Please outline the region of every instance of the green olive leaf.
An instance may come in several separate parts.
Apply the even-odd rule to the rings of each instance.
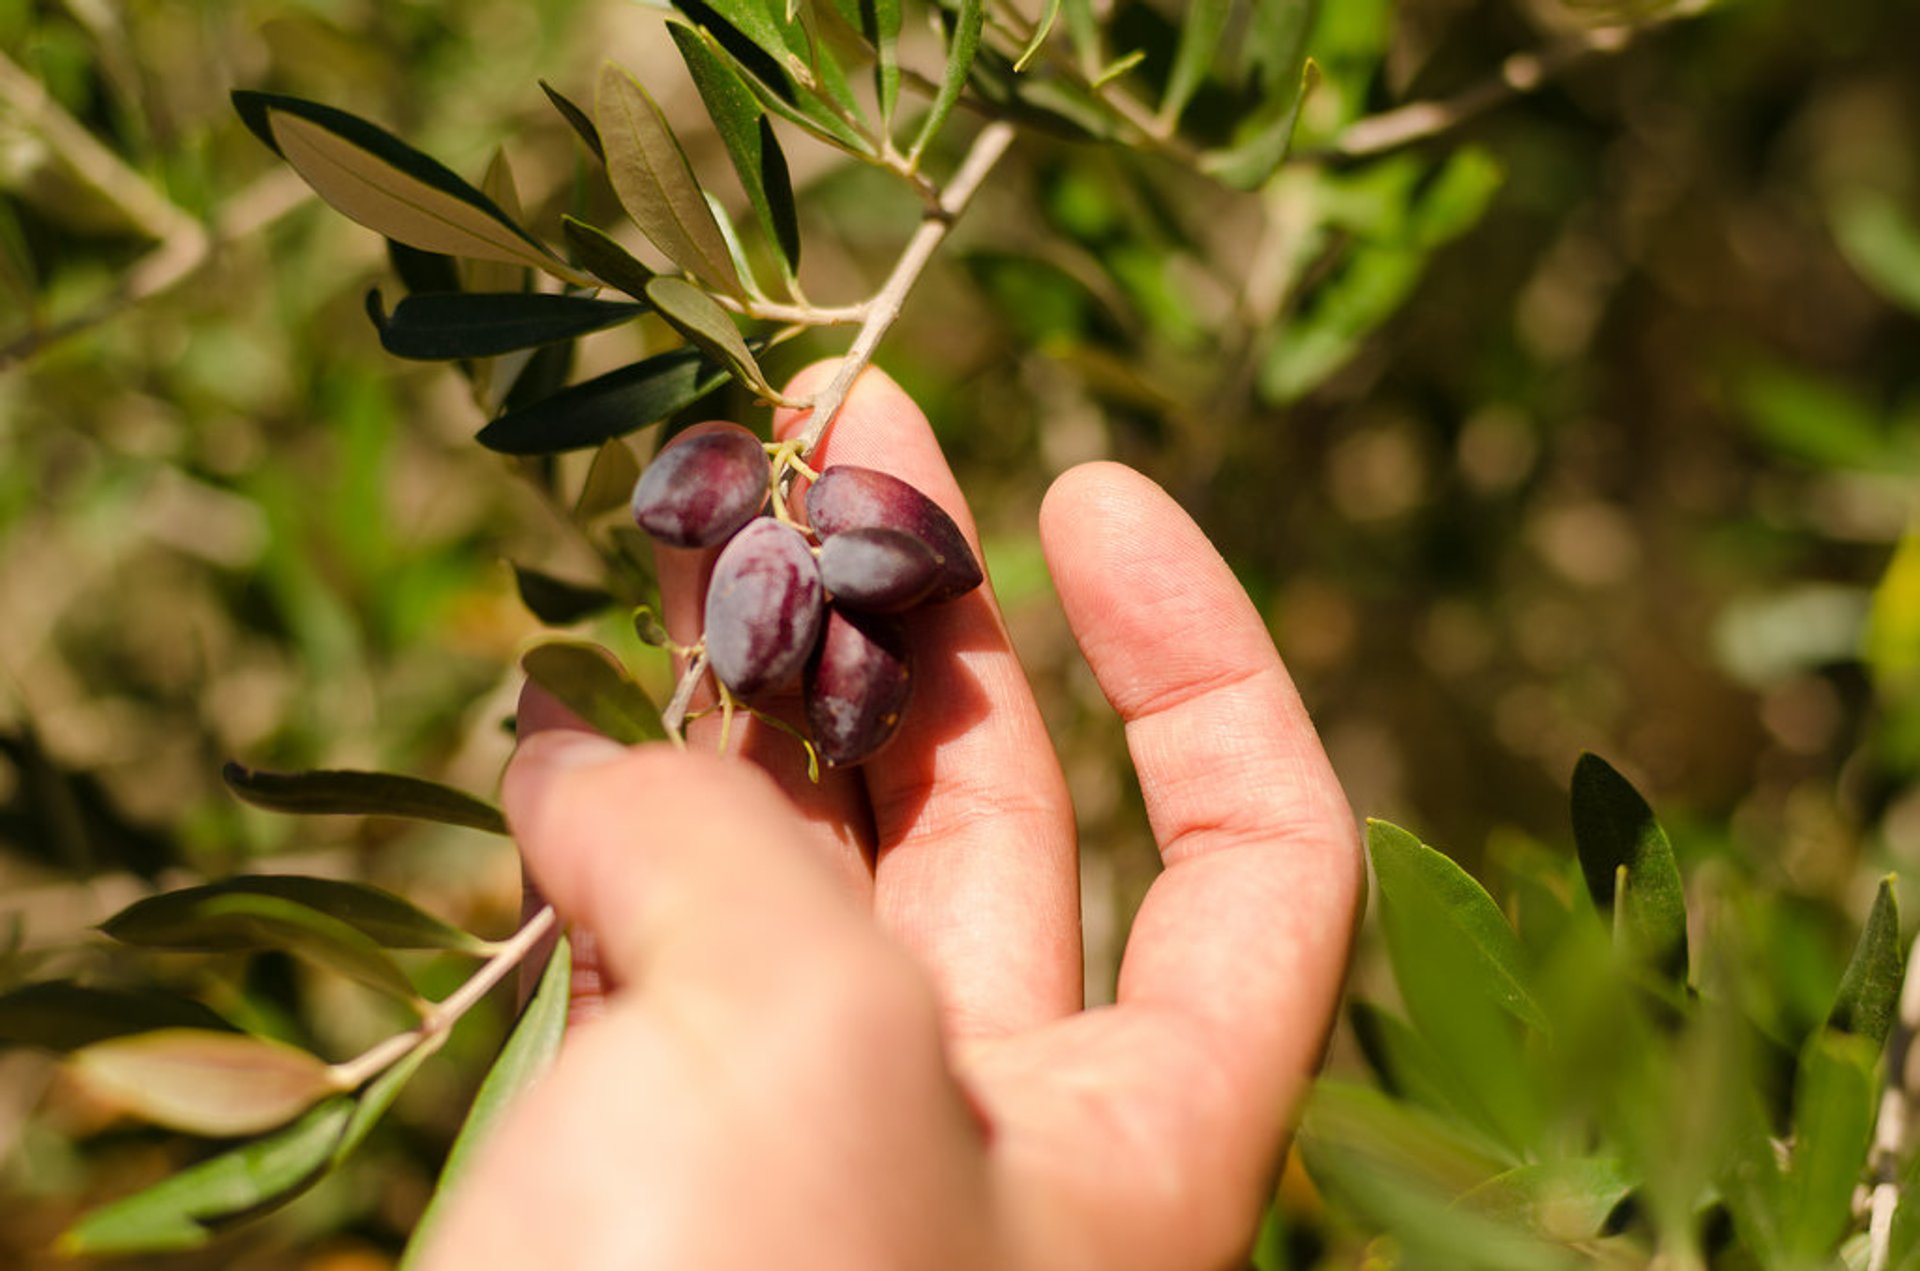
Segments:
[[[570,626],[608,608],[615,603],[614,597],[603,588],[573,583],[532,568],[510,563],[519,597],[527,609],[543,623],[552,626]]]
[[[916,161],[944,125],[961,96],[980,44],[985,12],[985,0],[962,0],[948,37],[947,58],[940,86],[909,150],[909,162]]]
[[[293,953],[403,1002],[418,1003],[418,996],[408,978],[374,940],[341,917],[279,892],[297,890],[286,883],[270,890],[256,878],[254,888],[211,885],[164,893],[134,903],[100,925],[103,933],[123,943],[153,948],[201,951],[241,951],[280,950]],[[471,938],[462,933],[462,942],[471,946]],[[309,886],[310,894],[324,889]]]
[[[1684,886],[1669,840],[1647,803],[1621,774],[1596,754],[1582,754],[1573,773],[1571,798],[1573,831],[1587,887],[1601,918],[1610,919],[1636,956],[1646,959],[1673,983],[1685,984],[1688,962]],[[1616,875],[1624,868],[1629,885],[1620,914],[1615,915]]]
[[[617,438],[608,440],[596,451],[571,512],[572,519],[578,524],[586,524],[606,513],[628,505],[641,472],[639,465],[627,443]]]
[[[706,293],[680,278],[656,277],[647,287],[647,296],[661,317],[713,360],[728,366],[734,375],[767,400],[781,402],[786,400],[768,384],[753,355],[730,316]]]
[[[375,125],[343,111],[300,98],[237,90],[232,101],[251,130],[285,159],[321,198],[351,219],[387,237],[428,252],[532,266],[578,285],[588,281],[531,236],[496,202],[445,167]]]
[[[1230,0],[1189,0],[1182,8],[1182,24],[1172,66],[1159,109],[1159,118],[1167,126],[1176,123],[1206,76],[1221,45],[1221,37],[1232,5]]]
[[[629,321],[647,311],[647,306],[631,302],[600,300],[578,295],[526,292],[485,293],[457,292],[416,294],[404,297],[388,315],[378,311],[376,290],[374,311],[382,347],[395,356],[418,360],[446,360],[491,356],[558,342]]]
[[[775,246],[788,276],[798,267],[800,247],[796,207],[787,163],[760,102],[732,63],[710,47],[693,27],[675,21],[667,27],[691,75],[766,236]]]
[[[1013,62],[1013,69],[1017,72],[1024,71],[1045,43],[1050,34],[1060,12],[1061,0],[1046,0],[1046,4],[1031,37]]]
[[[1874,1125],[1879,1047],[1866,1038],[1823,1028],[1815,1032],[1803,1050],[1794,1092],[1793,1154],[1787,1174],[1780,1222],[1790,1266],[1824,1266],[1853,1222],[1852,1196],[1864,1173]]]
[[[605,649],[586,643],[555,641],[536,645],[524,654],[520,663],[526,675],[599,732],[616,741],[629,744],[666,739],[655,705]]]
[[[608,175],[621,204],[651,242],[678,265],[722,291],[736,296],[744,293],[726,245],[688,161],[658,105],[633,76],[610,63],[603,67],[598,82],[595,113],[606,152]]]
[[[598,160],[605,164],[605,150],[597,129],[590,116],[580,107],[542,78],[538,81],[540,87],[556,110]]]
[[[505,412],[481,429],[476,438],[482,445],[502,453],[525,455],[550,454],[596,446],[657,422],[689,406],[732,378],[732,372],[708,361],[697,348],[677,348],[566,388],[532,404]]]
[[[1861,1036],[1877,1049],[1885,1045],[1896,1015],[1904,977],[1899,913],[1893,875],[1882,878],[1871,910],[1843,977],[1826,1025],[1836,1031]]]
[[[1233,189],[1251,190],[1261,187],[1280,168],[1290,149],[1302,107],[1320,80],[1317,64],[1307,60],[1300,74],[1297,92],[1274,94],[1237,129],[1231,145],[1201,155],[1200,169]]]
[[[902,0],[861,0],[862,27],[875,52],[875,82],[883,131],[890,132],[899,96],[901,77],[898,61],[898,46],[902,23]]]
[[[637,299],[644,298],[645,286],[656,274],[603,230],[567,215],[562,221],[563,233],[576,260],[599,280]]]
[[[99,1042],[75,1052],[68,1061],[72,1072],[96,1094],[126,1112],[170,1128],[201,1135],[230,1136],[258,1133],[283,1124],[339,1089],[329,1065],[309,1053],[265,1038],[233,1033],[176,1028],[131,1035]]]
[[[166,1028],[191,1028],[206,1031],[232,1031],[232,1025],[200,1002],[157,990],[90,987],[66,979],[21,985],[0,994],[0,1045],[26,1045],[66,1053],[109,1038]]]
[[[126,907],[102,925],[107,934],[124,942],[162,947],[207,949],[245,947],[246,930],[204,930],[208,902],[235,897],[265,897],[302,906],[349,927],[383,948],[448,950],[479,955],[491,951],[491,943],[423,911],[401,896],[364,882],[299,875],[243,875],[151,896]],[[231,905],[213,911],[224,917],[251,912]],[[273,908],[261,912],[278,916],[286,910]]]
[[[245,802],[272,811],[310,815],[372,815],[419,819],[502,834],[506,833],[503,819],[495,807],[469,794],[435,782],[400,774],[342,770],[316,770],[285,773],[251,769],[230,762],[223,767],[221,776],[231,791]]]
[[[521,1091],[550,1067],[565,1032],[570,991],[571,961],[569,941],[561,937],[538,984],[506,1042],[475,1095],[467,1117],[448,1154],[439,1182],[401,1257],[399,1271],[416,1266],[431,1232],[443,1216],[453,1183],[466,1171],[498,1121]]]

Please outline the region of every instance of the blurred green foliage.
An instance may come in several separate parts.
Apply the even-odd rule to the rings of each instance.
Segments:
[[[1509,1005],[1406,1025],[1378,1003],[1414,992],[1389,972],[1394,923],[1365,947],[1315,1134],[1345,1210],[1290,1175],[1262,1255],[1271,1265],[1355,1264],[1395,1204],[1443,1250],[1478,1240],[1491,1265],[1548,1266],[1490,1218],[1543,1203],[1591,1236],[1634,1174],[1661,1173],[1658,1197],[1687,1197],[1735,1110],[1693,1098],[1747,1069],[1790,1117],[1793,1087],[1771,1063],[1817,1039],[1881,876],[1920,862],[1920,377],[1911,351],[1920,332],[1920,11],[1883,0],[1733,0],[1575,64],[1546,86],[1379,158],[1340,152],[1354,121],[1483,85],[1507,57],[1567,40],[1591,12],[1556,0],[1373,0],[1322,5],[1294,163],[1255,195],[1230,192],[1164,156],[1028,135],[918,291],[879,359],[926,404],[986,530],[989,564],[1062,752],[1089,847],[1091,992],[1106,993],[1125,917],[1155,866],[1116,730],[1049,603],[1031,526],[1046,481],[1074,461],[1116,456],[1166,483],[1210,531],[1271,622],[1359,811],[1415,826],[1491,879],[1568,1064],[1539,1104],[1491,1104],[1465,1140],[1352,1083],[1363,1047],[1437,1046],[1485,1077],[1526,1061]],[[557,242],[559,214],[606,208],[536,80],[583,95],[604,55],[677,86],[662,98],[703,173],[725,165],[652,14],[628,4],[217,0],[174,6],[0,0],[0,247],[0,920],[0,985],[84,969],[198,991],[247,1028],[341,1055],[394,1025],[378,1003],[274,956],[233,977],[199,960],[137,965],[85,932],[164,872],[226,874],[255,859],[377,881],[489,935],[511,926],[518,874],[506,848],[469,832],[270,818],[241,808],[219,784],[220,763],[396,768],[486,792],[499,768],[526,616],[503,558],[566,580],[592,577],[556,510],[470,439],[483,419],[451,371],[389,360],[360,309],[366,287],[392,284],[375,238],[314,204],[232,115],[229,88],[298,93],[377,119],[475,181],[504,144],[532,223]],[[1712,912],[1715,1008],[1674,1036],[1619,1005],[1620,982],[1593,975],[1565,808],[1576,753],[1609,754],[1661,810],[1693,912]],[[477,1013],[408,1088],[357,1164],[269,1223],[166,1266],[384,1267],[411,1225],[504,1019]],[[0,1049],[0,1263],[33,1268],[80,1207],[151,1182],[195,1155],[175,1138],[105,1120],[36,1053]],[[918,209],[874,174],[793,146],[810,295],[857,296],[886,268]],[[1115,5],[1108,56],[1147,51],[1130,76],[1163,82],[1178,44],[1175,6]],[[1579,1100],[1620,1122],[1620,1158],[1514,1152]],[[1815,1248],[1837,1184],[1787,1180],[1780,1240]],[[1819,1107],[1845,1105],[1860,1058],[1841,1042],[1805,1060]],[[1449,1204],[1503,1160],[1523,1174],[1474,1210]],[[587,345],[586,373],[636,357],[647,333]],[[95,150],[42,125],[21,84],[42,89]],[[766,359],[775,380],[837,344],[808,337]],[[1189,113],[1224,134],[1232,104],[1200,91]],[[1458,1109],[1446,1076],[1395,1093]],[[438,994],[464,967],[426,959],[414,978]],[[629,631],[591,630],[658,673]],[[1646,1064],[1594,1071],[1636,1045]],[[744,415],[739,393],[705,407]]]

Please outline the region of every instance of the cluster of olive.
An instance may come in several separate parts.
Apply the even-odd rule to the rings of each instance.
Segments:
[[[637,524],[661,543],[694,549],[724,545],[715,561],[705,604],[702,643],[711,670],[728,692],[749,703],[801,679],[808,732],[819,756],[829,767],[856,764],[878,751],[896,732],[911,692],[911,653],[899,616],[961,595],[981,584],[982,570],[954,521],[913,485],[881,471],[847,465],[828,466],[809,486],[804,500],[809,529],[765,512],[777,477],[764,444],[746,428],[728,424],[688,436],[660,453],[636,484],[631,507]]]

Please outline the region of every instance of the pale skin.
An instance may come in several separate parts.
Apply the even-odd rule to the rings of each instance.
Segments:
[[[1133,923],[1113,1006],[1083,1010],[1076,836],[1064,779],[991,595],[986,588],[922,615],[914,700],[899,738],[870,763],[809,785],[794,741],[751,728],[738,756],[718,757],[705,720],[683,754],[663,744],[627,749],[589,735],[537,690],[522,700],[523,741],[506,775],[502,799],[531,875],[576,933],[575,1019],[554,1069],[514,1106],[464,1182],[425,1259],[428,1268],[702,1268],[1176,1270],[1234,1266],[1248,1248],[1337,1003],[1364,877],[1351,812],[1263,623],[1216,552],[1175,503],[1145,478],[1115,464],[1089,464],[1061,476],[1041,507],[1040,536],[1068,624],[1125,730],[1164,867]],[[922,413],[890,379],[866,372],[813,462],[879,466],[921,487],[973,535],[972,520]],[[671,630],[691,639],[704,563],[697,553],[667,553],[661,567]],[[808,395],[832,373],[828,364],[805,371],[788,391]],[[799,432],[806,417],[782,411],[779,434]]]

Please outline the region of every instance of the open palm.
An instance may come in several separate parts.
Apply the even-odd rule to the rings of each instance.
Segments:
[[[1126,731],[1164,868],[1134,920],[1113,1007],[1083,1010],[1075,824],[1058,764],[991,595],[984,590],[916,615],[916,694],[898,739],[868,764],[809,783],[792,739],[749,725],[738,743],[755,765],[711,758],[698,725],[691,754],[660,746],[624,750],[588,737],[537,692],[522,702],[523,743],[503,795],[533,877],[583,938],[575,1027],[553,1072],[516,1107],[469,1176],[428,1260],[437,1267],[1203,1268],[1232,1264],[1250,1239],[1337,1000],[1362,879],[1351,813],[1259,617],[1205,537],[1155,485],[1117,465],[1095,463],[1062,476],[1041,509],[1041,539],[1069,625]],[[929,493],[973,537],[972,521],[923,415],[893,383],[868,371],[814,461],[882,467]],[[668,625],[682,639],[696,627],[705,556],[662,551]],[[814,367],[791,390],[804,397],[832,368]]]

